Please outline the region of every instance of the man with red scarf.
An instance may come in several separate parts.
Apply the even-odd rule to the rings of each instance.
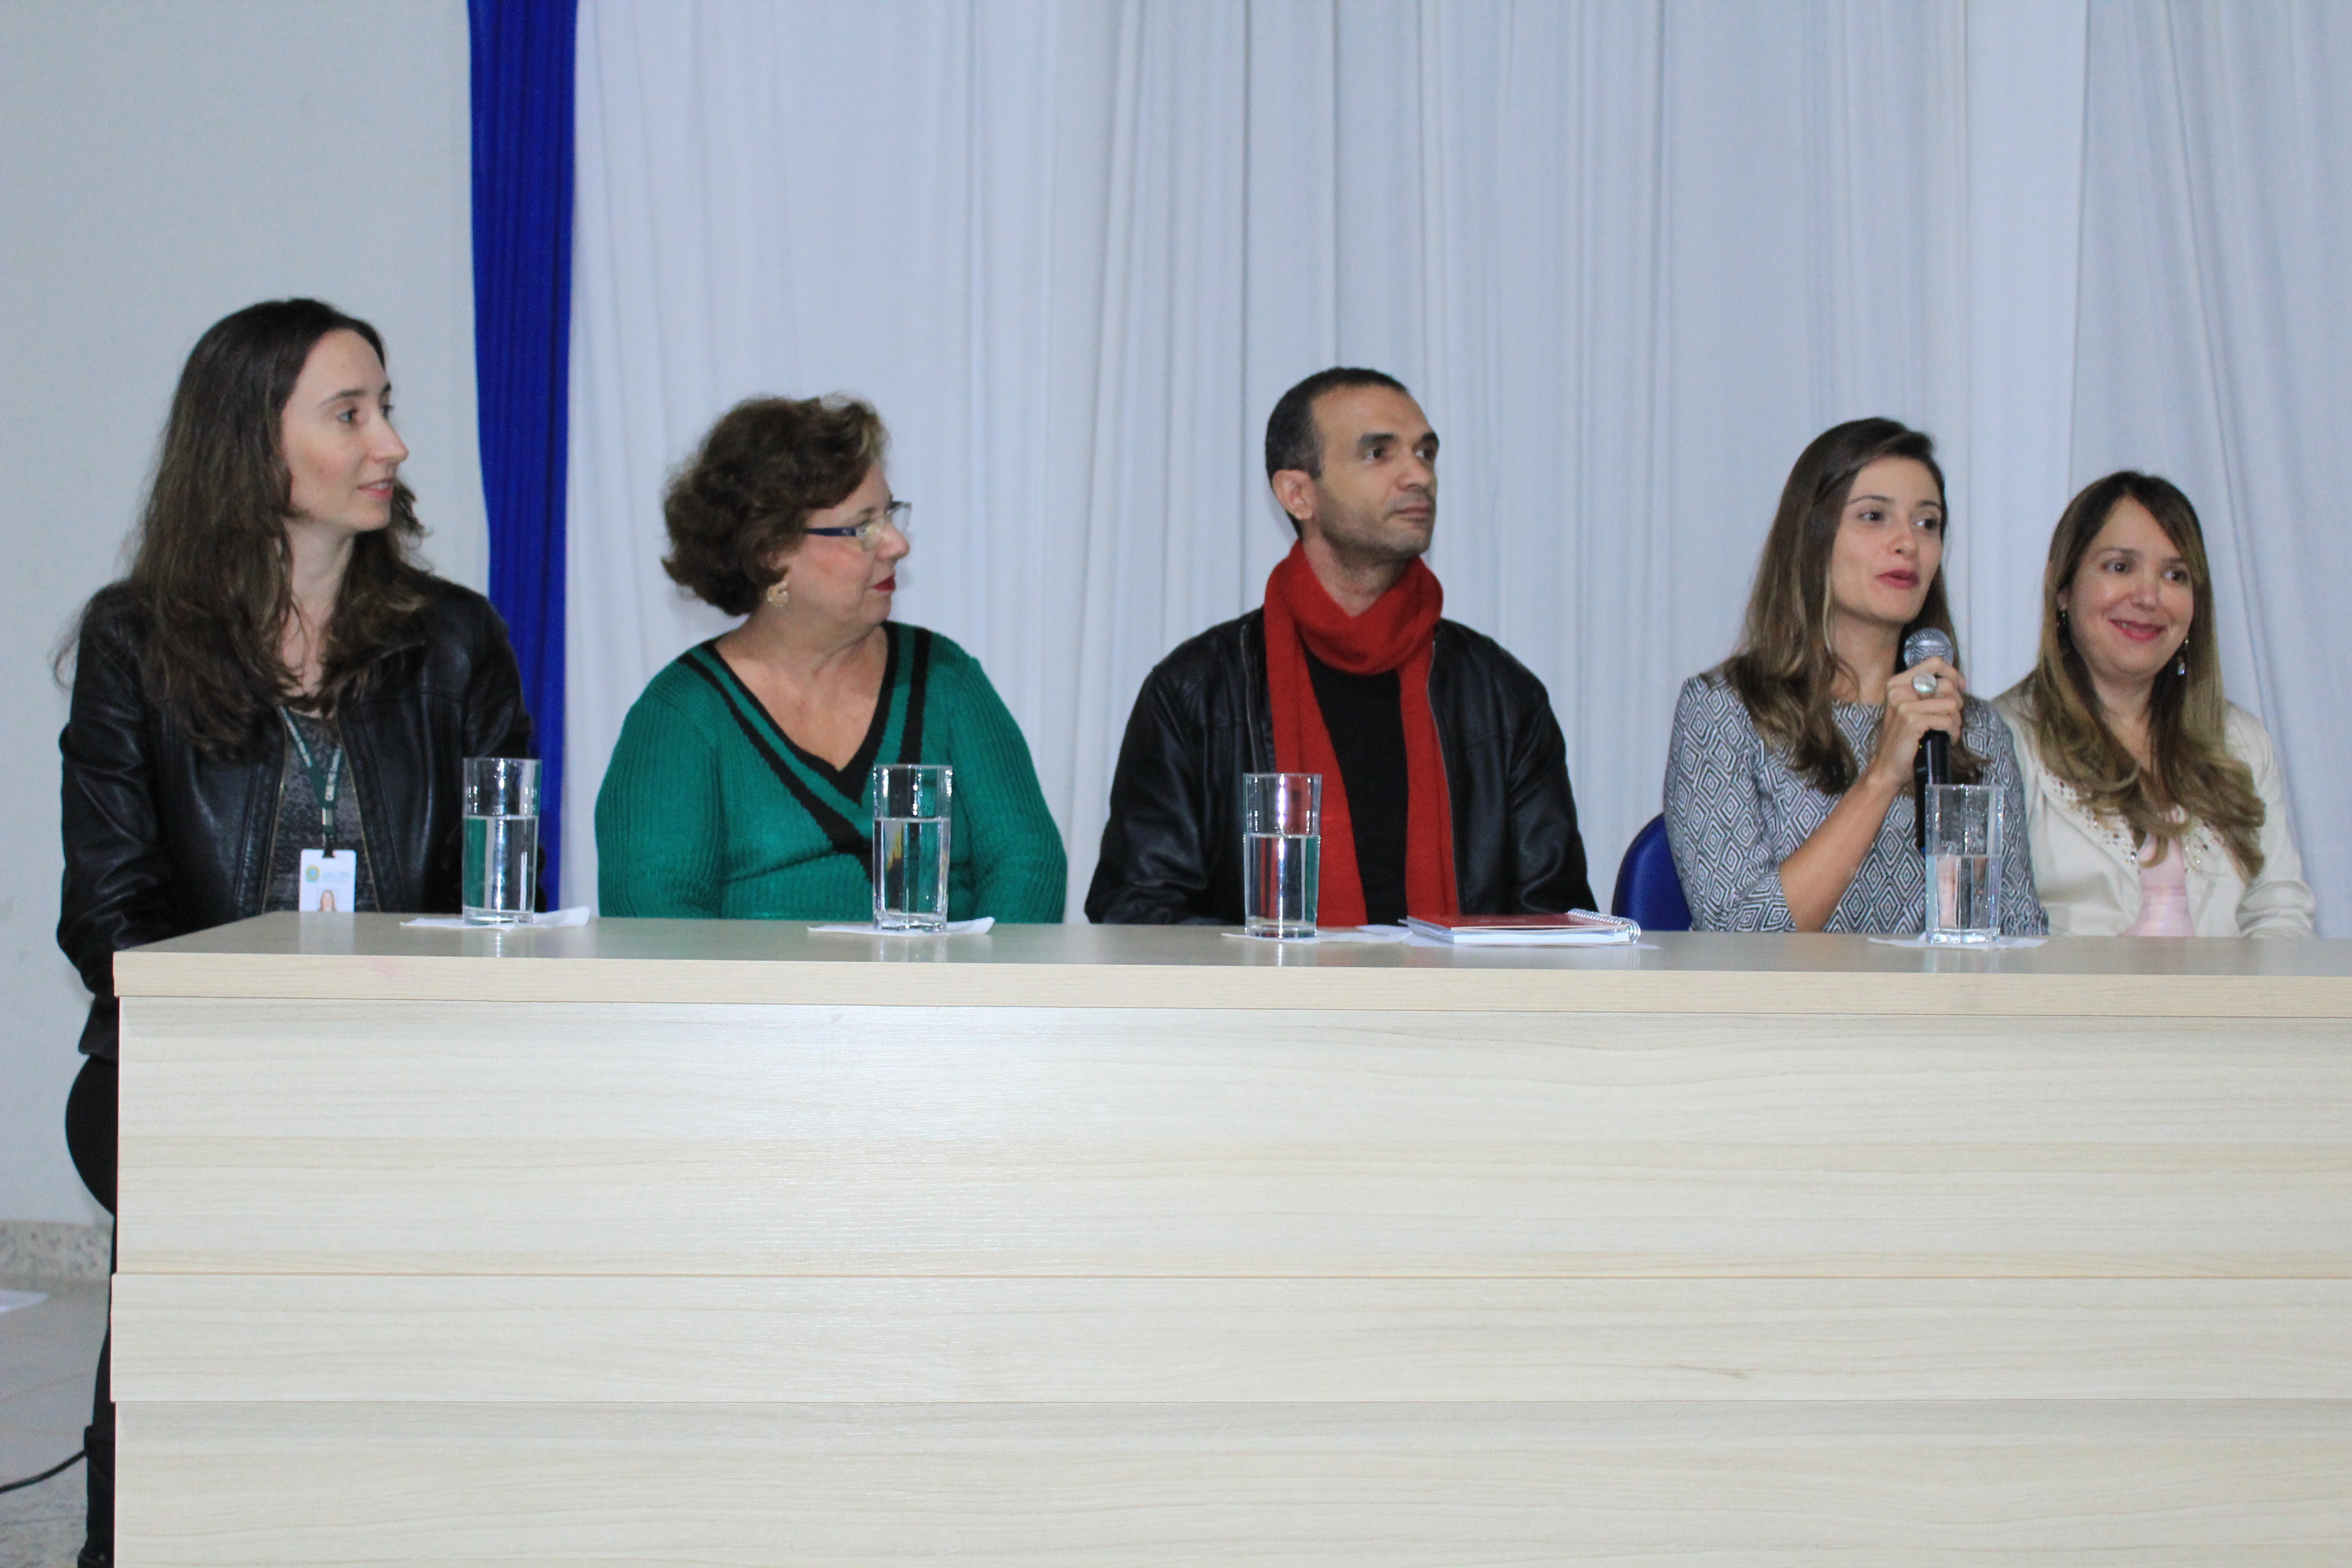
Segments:
[[[1377,370],[1333,368],[1306,379],[1277,402],[1265,432],[1268,482],[1298,534],[1292,552],[1269,577],[1263,607],[1181,644],[1147,678],[1126,731],[1087,914],[1100,923],[1243,922],[1239,780],[1251,772],[1312,772],[1324,777],[1319,923],[1331,926],[1399,921],[1408,914],[1553,912],[1593,904],[1560,733],[1542,683],[1491,638],[1441,617],[1443,590],[1423,560],[1435,525],[1437,437],[1404,385]]]

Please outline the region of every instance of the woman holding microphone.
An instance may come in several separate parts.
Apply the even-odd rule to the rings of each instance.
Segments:
[[[373,328],[313,300],[257,304],[218,321],[197,342],[177,384],[129,577],[97,593],[80,616],[62,759],[63,891],[58,939],[94,997],[79,1047],[89,1058],[68,1099],[68,1143],[83,1181],[111,1213],[115,1201],[117,1011],[111,969],[116,952],[270,910],[298,909],[304,873],[320,868],[342,884],[341,909],[458,912],[462,758],[530,755],[532,733],[505,626],[482,596],[435,576],[410,559],[423,531],[398,470],[408,451],[394,428],[382,340]],[[88,1450],[90,1521],[83,1564],[111,1563],[113,1426],[104,1351]]]
[[[1943,482],[1929,437],[1889,419],[1864,419],[1832,427],[1805,448],[1788,479],[1758,570],[1740,648],[1726,664],[1686,681],[1678,702],[1664,787],[1667,832],[1696,930],[1916,932],[1924,908],[1923,868],[1915,839],[1912,772],[1920,742],[1933,731],[1948,736],[1954,781],[1995,784],[2009,822],[2022,823],[2022,802],[2008,732],[1988,705],[1969,696],[1958,668],[1937,657],[1901,668],[1906,636],[1922,628],[1952,632],[1940,569],[1947,521]],[[1999,875],[2000,925],[2007,933],[2044,930],[2021,831],[2010,833]]]

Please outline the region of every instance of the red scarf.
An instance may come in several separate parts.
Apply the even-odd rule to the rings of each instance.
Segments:
[[[1363,615],[1350,617],[1316,578],[1301,547],[1297,545],[1268,578],[1264,605],[1266,659],[1276,767],[1283,772],[1318,773],[1323,779],[1318,922],[1339,927],[1363,923],[1366,909],[1344,779],[1307,671],[1307,653],[1334,668],[1358,676],[1398,671],[1409,795],[1405,876],[1407,910],[1421,917],[1458,914],[1449,791],[1428,689],[1434,630],[1443,609],[1443,589],[1433,573],[1419,560]]]

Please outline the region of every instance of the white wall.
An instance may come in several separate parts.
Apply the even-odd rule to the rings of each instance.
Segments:
[[[0,0],[0,1218],[87,1221],[98,1213],[73,1175],[59,1128],[86,994],[54,942],[59,878],[57,736],[66,708],[48,660],[82,600],[116,574],[178,368],[196,336],[217,317],[260,299],[310,293],[374,322],[384,334],[433,565],[478,588],[487,566],[472,381],[467,15],[461,0]]]

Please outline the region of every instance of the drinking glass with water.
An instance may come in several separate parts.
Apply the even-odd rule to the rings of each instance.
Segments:
[[[1244,857],[1244,900],[1246,929],[1250,935],[1283,939],[1307,938],[1315,935],[1319,886],[1320,775],[1302,773],[1249,773],[1243,776]]]
[[[1940,943],[1987,943],[2000,936],[1999,897],[2002,827],[1997,787],[1990,784],[1927,784],[1924,799],[1926,904],[1923,934],[1927,942]]]
[[[468,923],[497,925],[520,924],[530,915],[535,900],[540,763],[534,759],[486,757],[463,760],[463,857],[461,877],[461,909]]]
[[[953,769],[944,764],[879,764],[873,768],[869,784],[874,805],[872,876],[874,924],[883,930],[917,931],[943,930],[948,921]]]

